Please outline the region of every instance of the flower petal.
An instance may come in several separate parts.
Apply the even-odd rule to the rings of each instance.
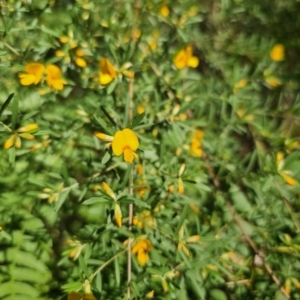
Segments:
[[[188,59],[187,64],[188,66],[194,68],[195,68],[199,65],[199,61],[198,57],[194,56],[192,56]]]
[[[124,136],[122,132],[123,131],[117,131],[114,136],[112,143],[112,149],[113,153],[117,156],[119,156],[123,153],[124,149],[126,146]]]
[[[105,85],[110,83],[113,79],[109,74],[107,74],[100,72],[99,75],[99,81],[101,85]]]
[[[135,151],[139,146],[139,141],[137,135],[131,130],[127,128],[124,128],[122,132],[124,137],[125,143],[131,150]]]
[[[143,249],[139,249],[137,256],[138,263],[142,266],[146,264],[149,259],[149,257],[147,253],[147,251],[146,253]]]
[[[19,74],[20,81],[21,85],[26,86],[33,84],[36,82],[36,77],[34,75],[30,74],[21,73],[23,74]]]
[[[5,141],[4,145],[4,149],[8,149],[12,147],[15,143],[16,137],[15,133],[14,135],[12,135]]]
[[[174,64],[177,69],[182,69],[186,67],[187,65],[187,54],[185,50],[181,50],[175,57],[174,60]]]

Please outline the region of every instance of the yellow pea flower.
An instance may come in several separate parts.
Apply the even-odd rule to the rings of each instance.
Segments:
[[[46,74],[47,76],[46,81],[48,86],[56,90],[62,90],[65,84],[67,84],[67,83],[62,77],[62,73],[60,69],[60,68],[55,65],[51,64],[46,67]]]
[[[189,45],[184,49],[180,50],[174,59],[174,64],[177,69],[182,69],[186,67],[190,67],[195,68],[199,65],[199,58],[195,56],[193,56],[193,49],[191,45]]]
[[[117,77],[117,74],[115,69],[108,59],[104,58],[103,57],[100,61],[100,66],[99,81],[101,85],[107,85]]]
[[[283,45],[281,44],[276,44],[273,48],[270,53],[270,58],[274,61],[280,61],[284,60],[285,54],[285,49]]]
[[[34,84],[38,84],[42,79],[45,68],[42,64],[33,62],[35,63],[30,63],[26,65],[25,70],[26,73],[23,73],[19,74],[20,81],[21,85],[26,86]]]
[[[138,155],[133,151],[136,151],[139,146],[139,142],[138,138],[134,132],[130,129],[126,128],[124,129],[116,132],[113,138],[112,145],[112,149],[113,153],[117,156],[124,155],[124,160],[127,162],[132,163],[135,158],[138,159]]]
[[[132,248],[132,254],[137,254],[137,258],[138,262],[141,266],[145,265],[148,261],[149,259],[148,252],[152,249],[152,245],[150,241],[148,239],[144,239],[144,238],[137,241]]]
[[[85,294],[81,292],[73,292],[68,295],[68,300],[96,300],[96,299],[93,294]]]

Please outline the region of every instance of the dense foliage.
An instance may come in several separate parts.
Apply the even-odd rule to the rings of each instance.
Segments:
[[[0,2],[0,73],[0,141],[2,145],[0,159],[0,300],[89,299],[300,299],[300,241],[299,237],[300,223],[299,205],[300,155],[299,39],[300,23],[297,13],[300,8],[300,1],[188,0],[112,0],[9,0]]]

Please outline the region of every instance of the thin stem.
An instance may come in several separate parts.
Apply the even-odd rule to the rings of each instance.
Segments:
[[[132,271],[131,250],[132,240],[128,238],[128,246],[127,251],[128,249],[127,264],[127,281],[128,285],[127,292],[127,299],[131,299],[131,288],[130,286],[132,277],[131,273]],[[132,123],[133,118],[134,100],[133,101],[134,93],[134,78],[131,78],[129,82],[128,93],[129,93],[128,102],[129,100],[128,107],[128,120],[129,124]],[[131,37],[133,48],[135,48],[136,44],[136,32],[138,25],[138,21],[140,5],[140,0],[135,0],[134,5],[134,20],[131,33]],[[132,202],[129,206],[128,227],[129,232],[132,230],[133,214],[133,210],[134,208]],[[131,168],[129,182],[129,194],[133,197],[134,174],[134,170],[135,169]]]
[[[88,280],[90,281],[88,282],[92,282],[92,281],[96,275],[100,272],[108,265],[112,262],[118,257],[125,253],[127,250],[127,248],[123,250],[115,255],[107,261],[97,269],[94,273],[90,275]]]

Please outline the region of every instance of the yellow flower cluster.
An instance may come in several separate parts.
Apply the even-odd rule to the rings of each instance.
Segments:
[[[21,85],[26,86],[32,85],[32,84],[36,85],[42,81],[44,73],[45,75],[46,73],[46,82],[49,87],[54,89],[57,90],[62,90],[64,86],[64,85],[68,83],[63,79],[61,69],[55,65],[51,64],[45,67],[45,66],[39,63],[34,62],[26,65],[25,69],[25,73],[23,73],[19,74],[20,81]]]
[[[33,124],[29,124],[16,130],[16,132],[9,137],[5,142],[4,145],[4,149],[8,149],[14,146],[14,147],[19,148],[21,147],[21,137],[25,139],[30,140],[34,139],[34,137],[31,133],[36,131],[38,129],[38,125],[34,123]]]
[[[190,145],[190,150],[191,154],[197,157],[201,157],[203,153],[202,146],[202,140],[204,136],[204,132],[200,129],[197,130],[197,131],[192,134],[192,137]]]
[[[173,60],[174,64],[177,69],[182,69],[188,67],[196,68],[199,64],[199,58],[195,56],[193,56],[193,49],[191,45],[189,45],[184,49],[180,50]]]
[[[152,249],[152,245],[150,241],[148,239],[142,238],[135,242],[132,248],[132,254],[137,254],[137,258],[138,262],[141,266],[143,266],[148,262],[149,258],[148,252]]]

